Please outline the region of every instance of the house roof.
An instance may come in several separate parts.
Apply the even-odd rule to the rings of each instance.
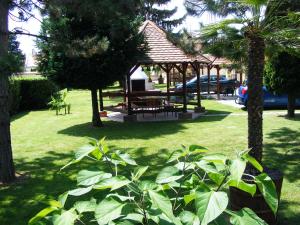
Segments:
[[[148,50],[144,56],[137,61],[141,64],[170,63],[176,63],[193,62],[210,63],[210,60],[205,57],[201,56],[197,57],[188,56],[182,49],[171,42],[167,37],[167,33],[163,29],[159,28],[156,24],[151,21],[145,21],[140,30],[144,35],[145,39],[147,43]]]

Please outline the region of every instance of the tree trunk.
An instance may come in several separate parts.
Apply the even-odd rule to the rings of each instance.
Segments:
[[[290,93],[289,95],[288,93],[288,103],[287,107],[288,111],[288,114],[287,114],[289,118],[294,118],[295,116],[295,110],[296,98],[294,94]]]
[[[99,99],[100,107],[100,111],[104,111],[103,96],[102,90],[100,87],[99,92]]]
[[[248,68],[249,72],[248,81],[248,110],[248,146],[250,150],[250,155],[257,159],[260,163],[262,159],[263,143],[263,80],[264,60],[264,56],[265,44],[263,39],[257,33],[253,33],[248,36]]]
[[[97,89],[95,88],[93,89],[91,89],[92,105],[92,109],[93,113],[92,118],[92,122],[93,126],[98,127],[99,127],[103,126],[102,122],[100,118],[98,107],[98,102]]]
[[[5,71],[0,74],[0,182],[7,183],[13,181],[15,178],[15,172],[13,162],[11,142],[10,125],[9,107],[8,98],[8,70],[6,73]],[[8,52],[8,10],[9,10],[7,1],[1,1],[0,4],[0,58],[1,60],[5,58]]]

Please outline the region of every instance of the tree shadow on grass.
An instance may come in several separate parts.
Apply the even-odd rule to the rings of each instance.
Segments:
[[[278,220],[278,225],[288,225],[286,224],[294,225],[299,224],[299,220],[300,216],[296,212],[292,212],[290,209],[291,207],[296,208],[296,209],[300,207],[300,205],[299,201],[288,201],[282,200],[284,201],[280,201],[279,211]]]
[[[268,138],[272,140],[272,141],[264,145],[264,158],[267,165],[271,165],[279,169],[283,172],[285,179],[291,182],[300,181],[300,169],[299,165],[300,153],[300,131],[291,129],[291,128],[284,127],[267,134]]]
[[[25,178],[21,181],[10,185],[0,187],[0,218],[1,224],[18,225],[27,224],[30,218],[34,216],[38,211],[47,206],[46,204],[42,204],[41,201],[45,201],[47,199],[56,199],[59,195],[72,188],[75,187],[75,183],[71,175],[76,174],[83,165],[75,165],[59,173],[59,169],[64,165],[66,161],[70,161],[73,157],[72,153],[59,153],[51,151],[41,158],[37,158],[31,161],[25,158],[15,159],[16,170],[21,173],[25,174]]]
[[[267,134],[268,139],[272,139],[264,145],[264,162],[268,165],[280,170],[284,175],[284,179],[288,181],[288,182],[300,184],[299,182],[300,178],[300,169],[299,165],[300,153],[300,131],[285,127],[284,127]],[[299,213],[297,212],[300,207],[299,201],[285,200],[280,201],[279,216],[279,225],[292,224],[298,224],[300,219]],[[282,188],[285,188],[284,184]]]
[[[17,182],[8,186],[4,186],[0,187],[0,218],[1,224],[18,225],[24,225],[28,223],[29,219],[42,209],[48,206],[42,203],[49,199],[57,199],[59,195],[68,190],[76,188],[76,175],[81,169],[96,170],[105,166],[102,162],[98,163],[88,159],[84,159],[79,163],[71,165],[64,170],[60,172],[60,168],[73,159],[73,153],[58,153],[54,151],[49,151],[39,158],[34,159],[30,161],[26,158],[15,159],[16,171],[26,174],[26,178],[21,182]],[[169,153],[167,149],[162,149],[158,150],[158,153],[149,153],[146,151],[147,147],[133,148],[120,148],[112,145],[108,147],[112,150],[121,150],[127,152],[129,152],[139,165],[150,167],[145,175],[144,179],[155,178],[161,167],[165,165]],[[105,193],[99,193],[100,197],[106,194]]]

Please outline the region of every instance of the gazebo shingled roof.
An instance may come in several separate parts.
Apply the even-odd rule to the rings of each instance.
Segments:
[[[144,22],[143,26],[140,28],[140,32],[143,32],[146,41],[148,45],[148,50],[145,55],[145,56],[139,59],[137,63],[143,64],[176,63],[189,63],[197,61],[198,62],[208,64],[212,62],[205,57],[200,55],[196,57],[189,56],[181,49],[174,44],[168,39],[165,31],[157,26],[156,24],[149,20]]]

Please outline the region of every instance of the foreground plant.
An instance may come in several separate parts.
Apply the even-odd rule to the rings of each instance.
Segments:
[[[147,166],[138,166],[136,162],[129,154],[109,149],[104,139],[99,140],[90,139],[89,145],[78,150],[75,154],[75,158],[63,168],[79,162],[85,158],[91,159],[103,169],[95,170],[80,170],[77,176],[77,188],[68,191],[61,195],[58,200],[49,200],[49,206],[41,211],[29,221],[29,225],[40,224],[70,225],[75,224],[120,224],[124,225],[143,224],[166,224],[185,225],[228,224],[240,225],[244,224],[259,225],[268,224],[261,219],[249,208],[245,208],[239,211],[231,211],[229,207],[228,188],[233,187],[240,189],[254,196],[258,190],[264,197],[267,203],[275,214],[278,210],[278,200],[274,183],[268,175],[264,173],[261,165],[245,151],[237,153],[235,159],[230,159],[222,154],[207,154],[207,149],[196,145],[188,147],[183,146],[180,150],[174,151],[166,163],[168,165],[160,170],[155,180],[146,176],[148,171],[152,170]],[[257,176],[243,173],[248,162],[261,173]]]

